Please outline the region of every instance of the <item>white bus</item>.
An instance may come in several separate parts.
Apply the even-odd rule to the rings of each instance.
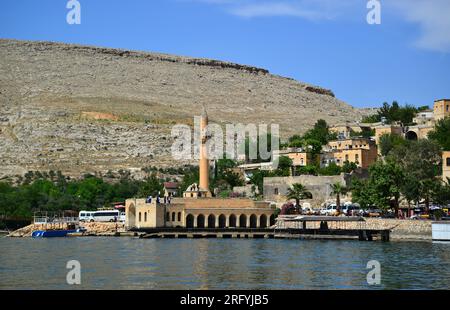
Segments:
[[[101,211],[98,211],[94,212],[93,217],[94,221],[97,222],[115,222],[119,221],[120,212],[117,210],[105,210]]]
[[[82,222],[92,222],[94,221],[93,214],[96,212],[92,211],[80,211],[79,214],[79,221]]]

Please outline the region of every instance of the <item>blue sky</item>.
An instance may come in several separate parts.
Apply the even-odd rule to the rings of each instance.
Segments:
[[[81,0],[81,25],[68,25],[66,21],[66,0],[2,0],[0,4],[0,37],[27,40],[44,40],[158,52],[223,60],[262,67],[273,73],[332,89],[338,98],[358,107],[378,107],[382,102],[395,100],[416,105],[431,105],[435,99],[450,98],[450,0],[381,0],[382,25],[369,25],[366,21],[368,0],[140,0],[119,1],[103,0]]]

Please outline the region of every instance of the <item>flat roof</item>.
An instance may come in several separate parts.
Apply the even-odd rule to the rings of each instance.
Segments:
[[[435,100],[434,102],[443,101],[450,101],[450,99],[437,99],[439,100]]]

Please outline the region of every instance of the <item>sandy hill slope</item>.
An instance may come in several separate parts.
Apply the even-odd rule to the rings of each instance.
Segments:
[[[206,106],[212,123],[279,123],[283,137],[302,132],[312,126],[317,119],[322,118],[331,123],[359,120],[364,113],[335,98],[331,91],[315,86],[271,74],[265,69],[219,61],[141,52],[44,42],[33,42],[9,40],[0,40],[0,163],[1,167],[0,176],[21,174],[29,170],[59,170],[74,175],[85,172],[116,170],[154,165],[171,166],[182,164],[172,160],[170,156],[171,139],[170,134],[171,127],[177,123],[192,124],[194,115],[199,115],[202,104]]]

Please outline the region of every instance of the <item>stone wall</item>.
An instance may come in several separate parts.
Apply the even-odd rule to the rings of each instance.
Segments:
[[[270,201],[274,201],[280,204],[286,202],[286,194],[288,189],[295,183],[301,183],[313,194],[313,198],[310,202],[313,207],[320,207],[322,203],[331,198],[331,192],[332,194],[331,185],[338,182],[344,185],[348,185],[348,179],[344,174],[337,176],[316,176],[306,175],[291,177],[278,177],[264,178],[264,199]]]
[[[432,221],[424,220],[406,220],[390,219],[370,218],[366,218],[364,222],[332,223],[329,226],[330,229],[335,229],[339,228],[344,229],[372,229],[377,230],[388,229],[392,231],[390,237],[392,241],[410,240],[425,240],[432,241]],[[319,223],[308,223],[306,228],[319,228]],[[294,227],[288,225],[283,227]],[[290,223],[290,225],[294,225],[296,224]]]

